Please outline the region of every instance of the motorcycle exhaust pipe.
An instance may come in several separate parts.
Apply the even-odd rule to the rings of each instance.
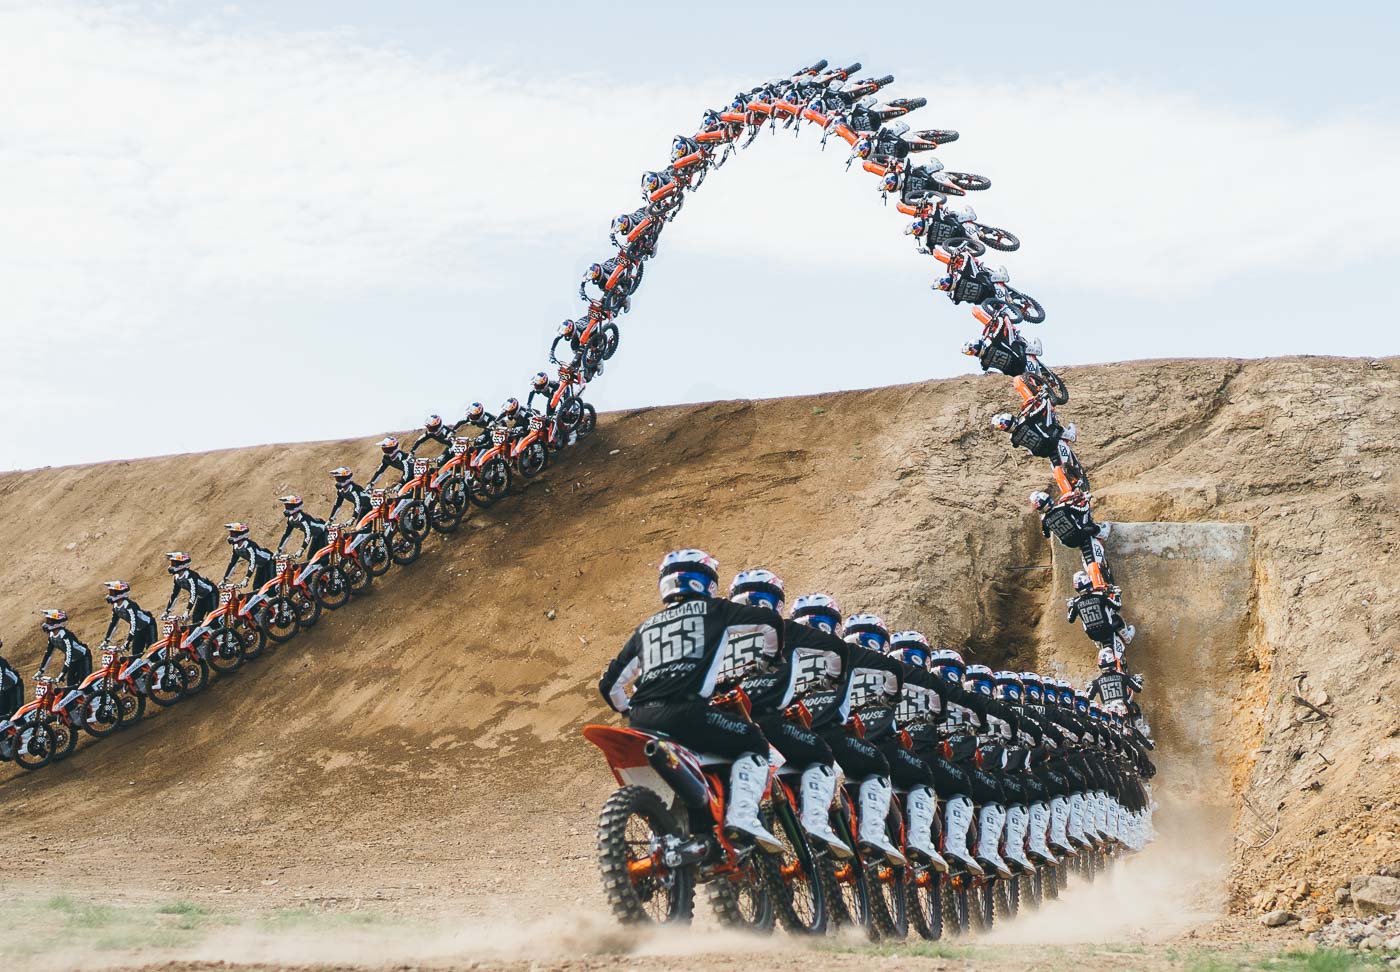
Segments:
[[[643,752],[650,765],[674,791],[689,811],[699,814],[695,819],[705,820],[711,812],[709,787],[704,777],[681,760],[671,743],[653,738],[644,745]]]

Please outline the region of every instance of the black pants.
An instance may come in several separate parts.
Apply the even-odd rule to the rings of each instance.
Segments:
[[[197,598],[191,611],[191,623],[196,627],[202,625],[206,617],[217,608],[217,595],[211,594],[206,596]]]
[[[891,769],[885,757],[875,745],[850,735],[843,726],[838,725],[818,730],[822,739],[828,744],[835,759],[850,780],[857,781],[873,775],[890,776]]]
[[[831,748],[816,732],[784,717],[781,713],[775,712],[757,716],[755,720],[769,742],[795,767],[807,767],[815,764],[832,765],[834,758]]]
[[[0,721],[6,720],[24,703],[23,684],[17,681],[12,685],[0,690]]]
[[[639,730],[661,732],[694,751],[735,758],[748,752],[766,757],[769,743],[759,726],[736,714],[714,708],[704,701],[680,701],[647,703],[630,710],[629,717],[631,726]]]
[[[897,737],[890,737],[879,743],[881,751],[889,762],[892,778],[898,787],[930,786],[934,785],[934,777],[932,769],[924,759],[914,752],[903,747]]]
[[[71,658],[71,662],[66,666],[63,674],[69,687],[76,687],[92,673],[92,660],[90,652],[74,652]]]

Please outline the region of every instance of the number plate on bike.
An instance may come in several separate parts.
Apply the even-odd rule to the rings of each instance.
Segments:
[[[36,700],[40,700],[46,697],[48,693],[48,684],[40,683],[35,685],[35,696]]]
[[[529,428],[533,431],[538,431],[542,429],[544,425],[544,420],[542,416],[532,416],[529,420]]]
[[[219,602],[221,606],[227,605],[232,601],[233,592],[228,590],[220,591]]]
[[[163,620],[161,626],[162,634],[168,637],[173,631],[175,626],[173,621]]]
[[[340,533],[338,528],[330,528],[327,532],[327,543],[335,543],[339,538]]]
[[[101,660],[103,668],[109,667],[115,662],[115,652],[108,650],[106,650],[101,653]]]
[[[370,503],[372,508],[377,509],[383,505],[385,496],[385,491],[381,489],[376,489],[371,491],[370,496]]]
[[[571,382],[573,379],[573,375],[571,369],[567,366],[561,366],[558,370],[558,376],[561,381],[567,383]]]
[[[415,459],[414,464],[414,472],[415,476],[422,476],[427,470],[429,465],[429,461],[425,459]]]
[[[455,438],[451,447],[451,452],[455,455],[463,455],[471,448],[471,440],[466,438]]]
[[[282,556],[276,557],[276,569],[279,574],[285,572],[287,569],[290,561],[288,557]]]
[[[495,444],[501,444],[505,442],[508,436],[508,430],[501,428],[493,430],[491,434],[492,440]]]

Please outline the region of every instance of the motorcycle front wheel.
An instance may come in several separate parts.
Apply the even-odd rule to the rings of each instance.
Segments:
[[[518,457],[517,464],[521,475],[526,478],[532,478],[543,472],[547,465],[548,455],[544,442],[537,439]]]
[[[585,402],[582,407],[580,420],[576,429],[577,437],[583,439],[590,435],[596,430],[597,417],[595,407]]]
[[[779,855],[762,854],[761,859],[778,920],[788,932],[800,935],[821,935],[827,929],[827,913],[823,883],[818,870],[818,860],[791,804],[785,799],[764,808],[765,822],[784,847]]]
[[[269,639],[278,644],[284,644],[296,635],[301,625],[297,607],[288,596],[279,595],[266,602],[266,615],[263,622],[263,629]]]
[[[340,564],[333,564],[318,573],[313,582],[314,596],[326,610],[337,610],[349,601],[351,593],[345,570]]]
[[[369,536],[363,543],[361,555],[366,569],[371,577],[383,576],[392,566],[391,552],[385,535],[376,533]]]
[[[181,701],[187,695],[187,675],[185,670],[177,664],[167,661],[160,661],[153,665],[149,675],[150,680],[147,695],[154,704],[163,707],[169,707]]]
[[[220,628],[213,631],[209,636],[209,645],[208,660],[213,669],[222,675],[230,674],[243,664],[245,647],[244,641],[236,629]]]
[[[390,558],[395,565],[406,566],[417,560],[421,554],[421,540],[399,531],[395,528],[391,528],[387,536]]]
[[[205,660],[182,652],[176,662],[185,674],[186,682],[186,695],[196,694],[201,691],[207,686],[209,678],[209,666]]]
[[[95,738],[104,738],[112,734],[120,727],[122,720],[122,709],[121,702],[116,693],[109,690],[103,690],[85,701],[81,708],[82,729]]]
[[[19,738],[14,759],[25,770],[34,771],[46,765],[53,760],[55,739],[47,724],[39,721],[34,721],[20,725]]]
[[[1050,369],[1041,364],[1040,370],[1050,395],[1051,400],[1057,407],[1067,404],[1070,399],[1067,387],[1062,379]]]

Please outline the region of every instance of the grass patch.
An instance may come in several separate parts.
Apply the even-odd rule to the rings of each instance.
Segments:
[[[187,901],[177,901],[162,905],[155,910],[158,915],[172,916],[175,920],[169,926],[183,930],[193,930],[202,926],[209,914],[206,909]]]
[[[815,943],[814,950],[846,954],[856,954],[874,957],[899,957],[903,956],[937,958],[956,960],[968,959],[974,956],[972,948],[949,945],[938,942],[919,942],[912,939],[901,943],[880,944],[848,943],[836,941]]]

